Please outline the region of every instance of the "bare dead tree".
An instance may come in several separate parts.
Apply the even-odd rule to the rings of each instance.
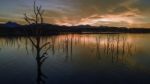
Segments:
[[[35,35],[35,37],[31,37],[29,32],[27,28],[26,27],[25,32],[34,49],[36,50],[36,54],[37,70],[37,84],[45,84],[44,78],[46,78],[46,77],[42,72],[42,68],[41,70],[42,65],[47,58],[48,52],[48,51],[51,47],[51,42],[47,42],[43,43],[43,42],[40,35],[41,33],[41,31],[39,29],[44,22],[43,16],[44,12],[44,9],[43,11],[42,6],[37,6],[36,4],[36,0],[34,1],[33,10],[33,16],[28,16],[25,12],[24,16],[24,20],[30,25],[35,24],[36,29],[32,31],[35,31],[30,33],[34,33]],[[39,24],[41,25],[38,25]]]
[[[36,5],[36,0],[34,1],[33,10],[33,16],[28,16],[26,12],[24,15],[24,18],[27,23],[30,24],[43,24],[44,22],[43,16],[44,12],[44,10],[43,10],[41,5],[39,6]]]
[[[25,32],[26,34],[33,45],[33,46],[37,48],[38,46],[37,45],[41,43],[41,39],[40,35],[41,31],[38,29],[40,27],[38,26],[41,26],[37,24],[43,24],[44,22],[43,16],[44,12],[44,9],[43,11],[41,4],[39,7],[36,3],[36,0],[34,0],[33,9],[33,15],[32,16],[28,16],[26,12],[24,15],[24,19],[29,25],[34,24],[35,24],[35,28],[36,27],[39,27],[34,30],[35,31],[31,33],[37,33],[35,34],[36,36],[35,37],[37,38],[32,38],[30,35],[30,34],[26,28]],[[49,42],[46,43],[40,46],[42,48],[43,48],[51,43]]]

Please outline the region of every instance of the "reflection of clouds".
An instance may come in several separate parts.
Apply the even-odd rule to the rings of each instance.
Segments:
[[[108,60],[114,63],[129,64],[129,66],[131,62],[131,65],[137,62],[135,61],[137,60],[129,59],[134,56],[135,56],[136,53],[134,41],[133,40],[132,41],[133,37],[131,37],[126,34],[122,35],[120,34],[112,35],[106,34],[102,34],[100,35],[65,35],[59,36],[58,35],[56,43],[57,41],[58,43],[58,39],[62,44],[60,45],[66,44],[66,39],[67,41],[68,46],[73,46],[74,46],[72,52],[76,52],[80,57],[79,61],[80,59],[83,63],[83,60],[92,60],[93,62],[98,61],[103,61],[107,59]],[[75,57],[73,58],[79,57],[75,55]],[[72,45],[71,44],[71,42],[73,42]],[[70,48],[68,47],[69,49],[70,51]],[[74,54],[73,55],[74,57]]]
[[[108,39],[110,40],[110,45],[111,43],[115,45],[116,47],[117,43],[116,45],[116,40],[119,40],[120,43],[123,43],[124,42],[132,44],[134,42],[132,38],[127,36],[122,36],[120,35],[118,39],[117,35],[107,37],[106,35],[102,36],[104,35],[100,36],[99,40],[100,39],[99,45],[100,44],[102,46],[104,46],[105,42],[106,44]],[[83,35],[84,36],[78,35],[73,35],[74,36],[72,37],[72,35],[68,35],[67,37],[69,41],[70,40],[73,38],[73,40],[74,41],[78,40],[77,39],[81,42],[79,43],[91,44],[95,44],[98,42],[96,40],[97,36],[94,36],[90,35],[92,36],[88,35],[89,36]],[[62,35],[63,36],[59,36],[58,39],[61,40],[65,40],[66,38],[65,34],[64,36]],[[121,45],[123,44],[118,44]]]
[[[131,55],[135,56],[136,52],[133,51],[134,47],[134,43],[135,41],[134,37],[125,34],[125,35],[109,35],[105,34],[95,35],[79,35],[76,34],[72,35],[62,35],[50,37],[44,38],[42,38],[41,45],[46,42],[52,42],[52,37],[55,40],[53,46],[55,48],[51,49],[54,50],[56,58],[63,60],[65,58],[65,54],[67,60],[71,59],[75,61],[78,56],[82,62],[86,60],[88,62],[90,61],[88,60],[93,60],[92,63],[97,61],[101,61],[109,60],[109,61],[113,60],[113,62],[122,63],[129,63],[133,66],[135,62],[136,64],[136,60],[130,58]],[[17,46],[20,46],[21,49],[25,49],[26,47],[26,38],[19,39],[9,39],[1,38],[0,41],[0,45],[1,47],[5,46],[4,47],[8,46],[13,48],[17,48]],[[32,44],[29,42],[28,41],[27,45],[29,49],[32,48]],[[53,51],[51,51],[50,50],[49,55],[53,53]],[[118,44],[117,46],[117,41],[119,41]],[[62,58],[59,57],[62,56]],[[105,59],[100,59],[103,58]],[[123,47],[124,45],[124,49]],[[58,61],[57,59],[56,61]],[[53,60],[53,57],[52,58]],[[54,58],[55,60],[55,57]]]

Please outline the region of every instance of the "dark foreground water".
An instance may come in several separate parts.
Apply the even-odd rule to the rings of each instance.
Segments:
[[[150,34],[89,34],[91,35],[83,34],[81,35],[76,34],[72,35],[63,35],[44,37],[16,37],[18,38],[2,37],[0,39],[0,84],[150,84]]]

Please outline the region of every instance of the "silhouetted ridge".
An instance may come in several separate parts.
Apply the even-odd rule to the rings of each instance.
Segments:
[[[20,25],[14,22],[8,21],[10,22],[8,22],[4,25],[7,27],[16,28],[14,27],[19,27]]]
[[[56,34],[69,33],[150,33],[150,29],[148,28],[134,28],[118,27],[114,27],[100,26],[98,27],[86,25],[72,26],[61,26],[49,24],[39,24],[35,25],[37,24],[25,25],[20,25],[16,23],[12,22],[9,22],[5,24],[0,24],[0,35],[25,35],[25,31],[29,33],[29,35],[34,35],[34,32],[35,34],[36,30],[38,30],[42,33],[39,34],[44,35]]]

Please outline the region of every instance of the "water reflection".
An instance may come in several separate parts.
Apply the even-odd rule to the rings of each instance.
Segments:
[[[73,51],[75,51],[74,48],[74,47],[78,46],[85,48],[83,47],[90,49],[86,51],[89,52],[90,52],[94,55],[92,56],[96,56],[98,60],[100,60],[104,57],[111,56],[112,60],[112,62],[121,62],[125,61],[128,56],[133,56],[133,53],[134,55],[136,49],[135,48],[136,45],[133,44],[129,38],[125,35],[121,35],[117,34],[119,35],[109,35],[103,36],[99,35],[95,36],[81,35],[65,35],[57,37],[56,41],[57,40],[58,40],[62,42],[62,44],[58,43],[55,43],[58,45],[55,47],[59,46],[63,47],[64,54],[65,52],[66,54],[66,59],[64,60],[68,60],[70,59],[72,60]],[[91,52],[90,50],[91,48]],[[56,49],[57,51],[57,48]]]
[[[41,38],[42,39],[40,36],[38,36],[34,38],[30,38],[29,36],[29,39],[33,47],[33,50],[35,47],[36,55],[37,69],[37,84],[45,84],[45,82],[44,78],[47,78],[46,74],[45,76],[44,73],[42,71],[42,66],[46,59],[47,59],[47,55],[49,55],[47,53],[51,46],[49,45],[51,45],[50,42],[42,42]]]
[[[47,77],[42,71],[42,66],[45,61],[48,57],[48,53],[47,53],[50,49],[51,47],[54,55],[54,42],[55,44],[54,39],[56,38],[51,38],[52,41],[50,42],[46,40],[48,39],[44,39],[43,41],[43,37],[39,36],[35,36],[37,37],[30,37],[22,38],[24,37],[20,38],[21,37],[13,38],[2,38],[1,40],[2,42],[0,43],[4,46],[18,47],[16,48],[20,49],[21,44],[19,43],[21,43],[25,44],[23,46],[25,49],[28,55],[29,51],[32,51],[33,55],[35,53],[37,54],[33,57],[36,59],[37,69],[37,84],[45,84],[45,80]]]
[[[43,65],[46,61],[50,61],[54,58],[56,62],[57,58],[60,62],[62,60],[64,61],[59,63],[62,63],[64,62],[68,64],[72,64],[72,67],[76,62],[76,68],[82,68],[77,66],[83,66],[84,68],[88,67],[89,70],[90,64],[90,62],[92,67],[92,63],[106,62],[108,61],[112,64],[128,65],[128,66],[134,61],[130,58],[136,56],[137,51],[136,46],[137,46],[134,42],[133,38],[130,38],[130,35],[125,34],[125,35],[120,34],[116,34],[112,35],[113,34],[108,34],[92,35],[88,35],[84,34],[84,35],[75,34],[71,34],[67,35],[63,35],[46,37],[45,37],[39,37],[41,36],[33,37],[26,37],[6,38],[0,38],[0,45],[1,47],[5,46],[12,47],[15,49],[23,49],[29,56],[31,52],[32,54],[32,55],[36,61],[37,79],[37,84],[45,84],[45,83],[49,84],[50,83],[45,81],[48,80],[50,80],[52,78],[48,75],[43,73],[47,73],[42,70],[46,68],[41,67],[43,66]],[[87,62],[88,66],[85,67],[85,63]],[[95,66],[97,65],[95,64],[94,64]],[[100,69],[96,70],[99,71],[99,70]]]

